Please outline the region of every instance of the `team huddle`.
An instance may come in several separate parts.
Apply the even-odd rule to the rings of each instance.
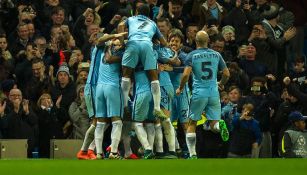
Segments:
[[[92,49],[90,70],[84,92],[85,100],[89,115],[93,119],[92,124],[86,133],[82,148],[77,155],[79,159],[101,159],[105,157],[102,147],[104,132],[111,121],[112,126],[111,137],[111,144],[107,149],[109,159],[130,158],[135,157],[131,150],[129,131],[133,129],[144,151],[144,159],[163,158],[178,158],[176,153],[180,148],[172,122],[177,121],[182,125],[186,135],[186,141],[189,153],[189,158],[196,159],[196,123],[201,119],[204,112],[208,122],[208,128],[215,132],[220,132],[223,140],[227,142],[229,135],[225,122],[221,118],[221,106],[219,92],[227,82],[229,76],[229,72],[221,55],[207,47],[209,40],[208,34],[204,31],[199,31],[196,35],[196,43],[197,49],[188,54],[182,51],[183,34],[177,29],[173,29],[168,36],[163,36],[154,22],[148,18],[150,9],[147,4],[137,7],[137,15],[129,18],[119,24],[116,34],[105,34],[97,39],[97,45]],[[118,146],[122,139],[124,147],[124,155],[119,155]],[[168,146],[168,151],[163,150],[163,133]],[[191,91],[188,83],[191,76],[193,78]],[[218,72],[222,72],[221,80],[217,82]],[[92,152],[96,146],[96,155]],[[125,43],[124,38],[128,35],[128,39]]]

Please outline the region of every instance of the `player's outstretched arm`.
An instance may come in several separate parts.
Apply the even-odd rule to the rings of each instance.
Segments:
[[[101,37],[98,39],[98,44],[100,44],[107,41],[111,40],[112,39],[125,37],[123,36],[127,35],[127,32],[120,32],[122,33],[114,34],[105,34]]]

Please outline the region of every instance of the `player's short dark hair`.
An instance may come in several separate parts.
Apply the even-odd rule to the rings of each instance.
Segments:
[[[143,15],[147,17],[149,17],[150,13],[150,8],[148,4],[142,4],[141,6],[137,7],[138,16],[139,15]]]

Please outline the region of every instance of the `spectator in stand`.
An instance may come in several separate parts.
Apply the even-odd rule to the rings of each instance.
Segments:
[[[307,71],[305,65],[305,59],[303,58],[298,58],[295,60],[294,69],[291,71],[290,69],[290,78],[300,86],[300,90],[305,93],[307,93]]]
[[[249,85],[250,80],[249,79],[248,75],[241,69],[240,68],[236,62],[232,62],[228,65],[230,73],[230,77],[226,85],[225,84],[225,89],[227,89],[232,86],[235,85],[239,87],[243,92],[247,92]]]
[[[194,24],[195,23],[191,23],[187,25],[186,34],[186,39],[184,43],[184,45],[189,47],[193,49],[194,50],[196,49],[196,45],[195,40],[196,34],[199,30],[199,29],[198,25]]]
[[[49,158],[50,156],[50,139],[64,139],[64,135],[63,130],[64,125],[69,118],[65,113],[65,109],[61,108],[60,105],[60,100],[59,98],[54,106],[54,104],[49,93],[43,93],[39,98],[37,102],[37,110],[36,112],[38,117],[39,127],[39,154],[41,158]]]
[[[69,69],[66,63],[65,63],[63,64],[62,64],[57,72],[56,77],[57,82],[56,80],[55,86],[53,86],[51,92],[51,96],[53,101],[60,101],[60,107],[64,109],[66,111],[62,114],[68,116],[68,111],[69,107],[73,101],[76,97],[76,93],[75,90],[76,90],[74,82],[71,80],[70,76]],[[70,134],[70,129],[69,131],[71,125],[70,121],[67,121],[64,126],[63,131],[64,129],[65,138],[69,136]]]
[[[172,28],[172,26],[169,20],[167,19],[169,18],[165,18],[161,17],[162,18],[157,19],[157,25],[160,31],[165,38],[167,38]]]
[[[72,53],[70,57],[68,65],[69,65],[71,75],[73,76],[75,82],[77,80],[78,72],[78,68],[79,64],[83,61],[84,57],[84,56],[79,48],[74,48],[72,51]]]
[[[52,85],[51,80],[45,70],[45,66],[42,60],[43,59],[37,58],[32,60],[32,77],[28,83],[27,81],[26,89],[24,93],[26,95],[24,95],[28,100],[34,104],[36,104],[36,103],[41,95],[41,94],[45,93],[49,91]]]
[[[6,79],[12,77],[14,70],[14,59],[11,54],[7,47],[7,40],[5,35],[4,34],[0,34],[0,82],[1,82]]]
[[[244,9],[245,4],[249,3],[248,2],[247,0],[235,0],[235,7],[233,7],[225,17],[223,21],[224,24],[227,25],[233,26],[234,28],[236,38],[236,43],[241,44],[245,43],[247,40],[249,36],[251,26],[250,28]]]
[[[262,21],[265,31],[267,38],[268,43],[275,52],[275,56],[277,59],[274,58],[276,62],[273,64],[273,68],[274,74],[276,70],[277,75],[281,77],[286,71],[285,72],[285,67],[286,63],[290,58],[287,56],[289,51],[289,47],[287,47],[286,43],[296,35],[296,28],[292,27],[287,30],[285,28],[283,24],[278,23],[279,12],[279,8],[281,8],[276,4],[272,3],[264,10],[262,14],[265,19]]]
[[[27,24],[23,23],[20,23],[17,27],[17,33],[18,35],[16,39],[11,43],[10,43],[9,47],[11,52],[13,56],[13,58],[16,58],[20,51],[25,50],[29,40],[29,32]]]
[[[249,103],[253,104],[254,108],[254,117],[259,123],[260,129],[262,133],[262,137],[263,139],[260,148],[260,152],[259,157],[262,158],[268,158],[272,157],[272,143],[270,129],[271,129],[270,120],[274,113],[274,111],[277,107],[277,97],[272,92],[268,91],[267,86],[267,82],[265,78],[263,77],[254,77],[251,81],[251,94],[241,99],[238,104],[238,111],[242,111],[242,106],[245,104]]]
[[[86,32],[88,26],[92,24],[100,25],[101,21],[101,19],[97,12],[93,9],[89,8],[80,16],[79,16],[74,25],[73,29],[73,33],[77,41],[76,42],[78,47],[81,47],[82,45],[85,41],[87,37]]]
[[[32,43],[28,43],[26,47],[26,49],[25,53],[20,55],[18,59],[18,62],[16,61],[15,73],[17,81],[18,86],[23,93],[25,92],[25,89],[32,76],[32,60],[38,58],[36,59],[41,59],[41,56],[39,51],[36,46]]]
[[[238,114],[235,115],[232,121],[232,125],[233,129],[232,133],[232,137],[230,141],[230,146],[228,156],[230,158],[258,158],[259,156],[259,149],[261,142],[262,138],[260,129],[259,124],[259,122],[253,118],[253,112],[254,106],[250,103],[248,103],[243,106],[242,112],[240,115]]]
[[[222,29],[222,34],[224,38],[225,42],[224,53],[224,57],[223,57],[226,62],[231,62],[235,60],[237,53],[238,49],[238,45],[235,42],[235,29],[231,26],[224,26]]]
[[[294,111],[289,115],[289,119],[292,125],[291,126],[288,130],[286,130],[282,140],[281,146],[281,150],[282,156],[286,157],[287,158],[306,158],[307,156],[307,146],[306,142],[307,136],[306,125],[305,121],[306,119],[300,112],[296,111]]]
[[[28,157],[32,157],[32,152],[34,149],[36,145],[38,132],[37,125],[38,124],[37,117],[30,107],[29,105],[29,101],[25,99],[23,99],[21,91],[18,89],[12,89],[9,94],[9,100],[6,105],[4,113],[2,111],[2,116],[5,117],[5,126],[3,127],[7,135],[5,138],[10,139],[28,139]]]
[[[255,77],[260,76],[264,76],[270,73],[269,72],[268,68],[265,65],[260,63],[256,61],[256,57],[257,51],[255,47],[254,47],[252,43],[251,43],[247,46],[246,51],[246,59],[244,60],[239,61],[239,65],[242,70],[245,71],[249,78],[252,79]]]
[[[84,94],[84,85],[78,85],[77,88],[77,97],[74,102],[73,101],[69,108],[69,113],[70,119],[72,122],[73,127],[72,136],[73,139],[84,139],[85,134],[90,125],[90,121],[85,103]]]
[[[213,18],[217,20],[218,24],[221,24],[224,17],[225,17],[226,13],[226,12],[223,6],[219,4],[216,0],[208,0],[202,4],[200,8],[200,16],[199,25],[201,28],[206,24],[208,24],[208,20],[211,18]],[[210,27],[209,25],[208,27]]]

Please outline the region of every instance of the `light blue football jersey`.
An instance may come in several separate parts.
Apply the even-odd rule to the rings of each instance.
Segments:
[[[185,64],[186,66],[190,66],[192,67],[193,77],[193,92],[199,90],[197,91],[201,91],[201,93],[196,93],[202,97],[210,97],[217,96],[219,95],[218,88],[217,79],[218,71],[223,69],[227,67],[226,66],[225,62],[222,57],[219,53],[211,49],[205,48],[201,48],[193,51],[188,54],[187,57]]]
[[[105,53],[104,51],[101,55],[101,61],[99,69],[97,84],[105,84],[112,85],[118,87],[120,86],[121,76],[121,64],[119,63],[114,63],[110,64],[105,62]],[[122,57],[123,53],[123,50],[114,51],[112,48],[112,55]]]
[[[136,15],[138,16],[133,16],[128,18],[125,23],[127,28],[128,28],[128,39],[129,41],[136,40],[145,40],[151,42],[153,37],[160,38],[163,36],[157,26],[155,22],[151,20],[147,17],[143,15]]]
[[[90,65],[89,72],[86,83],[88,84],[92,84],[93,85],[97,84],[98,76],[98,71],[100,66],[101,60],[101,54],[103,53],[104,49],[104,47],[100,47],[94,46],[96,47],[92,48],[91,55],[91,61]]]

